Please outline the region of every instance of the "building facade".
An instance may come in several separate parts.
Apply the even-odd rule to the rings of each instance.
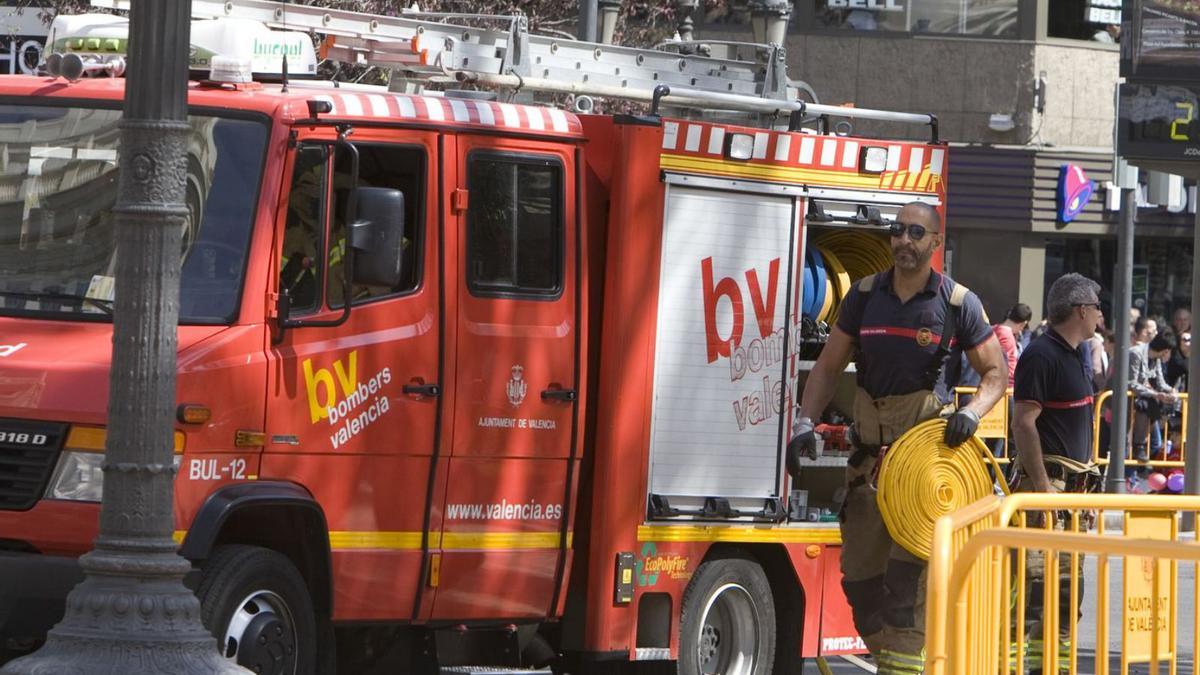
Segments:
[[[1120,11],[1117,0],[797,0],[792,4],[786,43],[790,76],[809,83],[823,103],[937,114],[941,137],[953,146],[949,173],[947,271],[979,293],[990,316],[998,321],[1012,304],[1025,301],[1041,317],[1045,291],[1056,276],[1071,270],[1096,278],[1103,286],[1106,315],[1112,291],[1119,209],[1118,191],[1111,186]],[[1196,203],[1194,182],[1142,174],[1135,251],[1135,299],[1149,314],[1166,316],[1190,302],[1191,238]],[[697,22],[697,38],[752,39],[746,19],[755,7],[734,4],[707,11]],[[1065,223],[1057,196],[1061,174],[1092,183],[1093,192],[1074,219]],[[854,133],[904,138],[925,137],[926,129],[859,121]]]

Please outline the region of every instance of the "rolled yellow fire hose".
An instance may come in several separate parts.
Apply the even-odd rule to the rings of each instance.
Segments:
[[[854,283],[864,277],[887,269],[891,264],[891,251],[887,244],[875,233],[856,231],[852,232],[826,232],[817,236],[813,245],[823,258],[827,275],[826,284],[827,288],[826,301],[817,318],[830,324],[836,323],[842,301],[850,291]]]
[[[822,246],[823,252],[827,250],[835,256],[853,281],[887,269],[892,265],[892,251],[886,240],[874,233],[858,231],[823,232],[816,240]]]
[[[830,324],[835,324],[842,301],[849,292],[852,283],[849,275],[838,259],[832,252],[818,244],[816,250],[821,253],[825,262],[827,278],[832,284],[834,300],[826,321]]]
[[[943,440],[946,420],[938,418],[918,424],[900,437],[886,450],[878,474],[877,503],[886,526],[893,539],[915,556],[926,561],[931,553],[934,525],[938,519],[993,493],[993,480],[984,466],[990,460],[999,477],[1004,474],[989,449],[979,437],[973,436],[961,446],[954,448],[947,447]],[[1007,494],[1007,486],[1000,480],[1001,489]]]
[[[818,320],[828,323],[832,323],[832,317],[834,308],[838,301],[835,297],[836,290],[831,279],[827,276],[825,282],[825,292],[822,306],[818,313]]]

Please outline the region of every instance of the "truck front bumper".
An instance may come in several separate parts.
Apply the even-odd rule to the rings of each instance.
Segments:
[[[0,649],[6,639],[41,639],[63,617],[66,597],[70,590],[84,578],[77,558],[21,552],[0,551]]]

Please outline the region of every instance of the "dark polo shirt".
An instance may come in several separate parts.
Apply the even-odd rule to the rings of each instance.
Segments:
[[[1015,370],[1014,399],[1018,402],[1031,402],[1042,408],[1035,423],[1044,455],[1060,455],[1085,463],[1090,461],[1092,446],[1093,412],[1093,386],[1080,351],[1071,347],[1062,337],[1051,328],[1030,343],[1021,356]]]
[[[934,360],[941,337],[950,296],[956,284],[951,278],[932,271],[926,287],[903,304],[892,287],[893,269],[876,275],[873,290],[862,293],[857,282],[842,303],[836,326],[858,343],[857,382],[872,398],[911,393],[922,389],[926,372]],[[953,343],[969,350],[991,338],[993,333],[978,297],[972,292],[968,292],[960,309]]]

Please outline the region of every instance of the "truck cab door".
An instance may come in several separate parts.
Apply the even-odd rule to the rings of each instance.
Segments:
[[[571,542],[563,524],[575,438],[579,337],[574,147],[554,143],[480,136],[460,136],[446,141],[458,165],[452,200],[456,223],[453,248],[447,243],[447,255],[454,255],[458,288],[447,319],[456,323],[453,427],[440,540],[441,546],[433,618],[541,617],[550,614]]]
[[[344,324],[326,325],[342,316],[347,233],[346,204],[351,192],[350,153],[329,129],[305,130],[292,148],[277,223],[279,292],[290,294],[290,319],[325,324],[284,327],[269,347],[270,375],[267,387],[266,444],[260,478],[290,480],[306,487],[322,507],[328,524],[333,570],[335,618],[347,620],[410,619],[424,561],[424,522],[440,401],[436,394],[441,356],[440,287],[436,196],[438,155],[435,133],[360,127],[351,138],[359,158],[359,187],[392,189],[403,194],[404,237],[401,283],[390,287],[354,284],[351,296],[352,310]]]

